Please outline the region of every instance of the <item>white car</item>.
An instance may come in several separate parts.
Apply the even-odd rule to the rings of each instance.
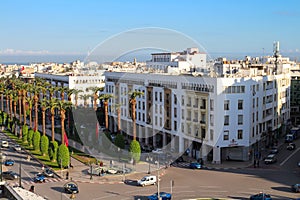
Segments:
[[[163,153],[163,150],[159,148],[152,150],[152,153],[161,154]]]
[[[14,146],[14,150],[17,151],[21,151],[21,146],[17,144],[15,145]]]
[[[156,176],[146,176],[144,177],[140,180],[137,181],[137,185],[139,185],[143,187],[143,186],[150,185],[155,185],[157,181]]]
[[[9,144],[8,141],[2,141],[1,147],[5,148],[9,148]]]

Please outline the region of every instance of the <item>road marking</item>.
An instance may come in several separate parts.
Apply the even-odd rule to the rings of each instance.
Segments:
[[[300,150],[300,148],[297,148],[294,152],[289,155],[284,161],[280,163],[280,166],[284,165],[290,158]]]

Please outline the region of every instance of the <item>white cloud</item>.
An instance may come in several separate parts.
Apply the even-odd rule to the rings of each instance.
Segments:
[[[46,50],[35,51],[31,50],[18,50],[10,49],[6,49],[4,50],[0,50],[0,55],[41,55],[50,54],[50,52]]]

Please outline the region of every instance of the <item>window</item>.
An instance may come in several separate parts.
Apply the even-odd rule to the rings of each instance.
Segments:
[[[227,129],[225,132],[224,130],[223,139],[224,140],[229,140],[229,131]]]
[[[156,102],[158,98],[157,97],[157,92],[155,92],[155,100]]]
[[[213,140],[214,136],[213,138],[214,135],[214,133],[213,129],[210,129],[210,140]]]
[[[224,103],[224,110],[229,110],[229,100],[225,100]]]
[[[210,125],[213,126],[214,126],[214,116],[212,115],[210,115]]]
[[[224,125],[229,125],[229,115],[225,115],[224,118]]]
[[[174,121],[174,131],[177,131],[177,121]]]
[[[214,109],[214,100],[212,99],[210,99],[210,110],[213,111]]]
[[[239,139],[243,139],[243,130],[238,130],[238,133],[237,138]]]
[[[243,100],[238,100],[238,110],[242,110],[243,108]]]
[[[238,115],[238,125],[242,125],[243,123],[243,115]]]
[[[174,108],[174,117],[177,118],[177,108]]]
[[[174,95],[174,105],[177,105],[177,95]]]

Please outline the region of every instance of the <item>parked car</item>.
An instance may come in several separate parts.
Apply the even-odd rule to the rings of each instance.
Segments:
[[[160,196],[162,200],[171,200],[172,196],[170,193],[162,192],[160,192],[159,195]],[[148,199],[149,200],[158,200],[158,193],[156,193],[152,195],[147,197]]]
[[[295,150],[296,146],[295,143],[289,143],[286,148],[288,149],[286,150]]]
[[[48,177],[53,177],[54,175],[54,173],[52,169],[48,168],[47,168],[43,171],[43,175],[47,176]]]
[[[190,163],[189,167],[192,169],[201,169],[202,167],[203,166],[199,163],[197,162],[193,162],[191,163]]]
[[[2,141],[1,147],[4,148],[9,148],[9,144],[8,141]]]
[[[161,154],[163,153],[163,150],[159,148],[155,148],[157,149],[152,150],[152,153]]]
[[[277,154],[278,153],[278,149],[274,147],[274,149],[273,147],[270,151],[270,154]]]
[[[8,160],[5,160],[4,164],[6,165],[4,166],[13,166],[14,164],[14,160],[10,159],[6,159]]]
[[[65,192],[73,194],[71,193],[79,193],[79,189],[77,184],[75,182],[71,181],[72,182],[67,182],[64,186],[64,188]]]
[[[255,194],[250,196],[250,200],[272,200],[271,195],[270,194],[262,193],[258,193],[260,194]]]
[[[264,160],[265,164],[271,164],[277,162],[277,159],[275,154],[269,154]]]
[[[142,145],[141,148],[142,151],[147,152],[152,152],[153,148],[151,146],[147,145]]]
[[[20,176],[18,174],[12,171],[6,171],[2,173],[3,178],[9,180],[13,180],[18,178]]]
[[[298,167],[300,167],[300,160],[298,163]]]
[[[157,181],[156,176],[144,176],[142,179],[137,181],[137,183],[138,185],[144,187],[142,186],[151,185],[155,185]]]
[[[15,151],[21,151],[21,146],[17,144],[15,145],[13,146],[15,147],[13,147]]]
[[[294,192],[299,193],[300,191],[300,184],[295,184],[291,186],[291,190]]]
[[[34,182],[45,182],[46,178],[45,177],[42,173],[37,174],[34,178]]]

